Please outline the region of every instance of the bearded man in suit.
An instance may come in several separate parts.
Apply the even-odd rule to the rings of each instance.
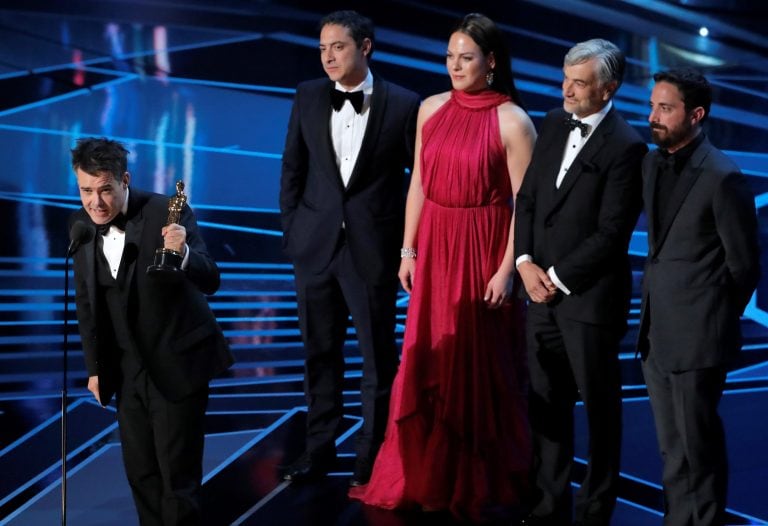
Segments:
[[[283,154],[280,201],[284,248],[294,264],[299,320],[305,351],[305,390],[308,406],[305,452],[285,471],[284,480],[303,482],[324,476],[333,467],[336,457],[335,443],[343,416],[344,361],[343,352],[350,313],[363,359],[361,389],[363,424],[357,433],[355,466],[351,486],[366,484],[378,449],[383,439],[392,382],[399,362],[394,337],[399,243],[403,229],[406,170],[412,166],[419,95],[372,75],[368,64],[373,51],[374,31],[370,20],[353,11],[338,11],[320,21],[320,58],[327,77],[300,84],[296,91]]]
[[[227,343],[204,296],[214,293],[220,285],[219,271],[199,233],[193,211],[185,204],[180,208],[178,222],[169,224],[169,198],[129,187],[131,175],[127,170],[128,151],[118,142],[104,138],[84,138],[72,151],[72,162],[83,207],[70,216],[70,232],[78,221],[97,229],[99,233],[82,244],[73,256],[77,317],[89,379],[88,388],[100,404],[107,405],[116,393],[117,413],[124,464],[141,525],[201,525],[200,495],[204,436],[204,420],[209,394],[209,380],[234,363]],[[158,248],[171,250],[182,256],[181,267],[171,281],[146,273]]]
[[[619,471],[621,432],[621,382],[619,366],[619,344],[625,332],[632,284],[627,246],[640,211],[640,163],[648,148],[640,137],[618,113],[611,102],[623,79],[625,60],[619,49],[607,40],[595,39],[574,45],[564,57],[563,108],[550,111],[544,118],[534,152],[517,198],[515,213],[515,261],[530,302],[527,320],[528,357],[531,381],[529,408],[534,450],[533,471],[535,494],[530,513],[521,524],[562,526],[571,522],[571,498],[570,479],[574,450],[573,408],[579,397],[583,401],[589,428],[589,452],[586,475],[575,498],[576,525],[607,526],[616,502]]]
[[[649,120],[652,138],[658,148],[647,155],[643,163],[643,196],[648,219],[649,247],[644,277],[638,349],[643,359],[643,370],[654,415],[659,445],[664,462],[663,483],[665,502],[664,525],[716,526],[724,523],[728,470],[723,424],[717,410],[725,385],[726,373],[741,349],[740,318],[757,284],[760,273],[757,220],[753,194],[736,164],[711,144],[701,129],[710,112],[712,93],[708,81],[694,69],[662,71],[654,75],[655,85],[651,95]]]

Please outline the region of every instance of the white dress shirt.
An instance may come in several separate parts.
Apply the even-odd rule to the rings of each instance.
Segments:
[[[609,101],[607,105],[598,112],[579,120],[589,126],[589,130],[586,136],[582,137],[581,130],[577,127],[570,131],[566,145],[564,150],[561,164],[556,181],[556,188],[559,189],[568,170],[576,157],[592,135],[593,132],[603,119],[612,106],[612,101]]]
[[[125,241],[125,232],[114,225],[110,225],[108,232],[102,236],[103,241],[102,250],[105,257],[108,263],[112,277],[116,279],[118,274],[118,270],[121,262]],[[125,200],[120,213],[127,215],[129,193],[130,189],[126,188]]]
[[[350,179],[359,154],[370,113],[370,101],[373,88],[373,78],[369,69],[365,80],[349,92],[363,91],[364,99],[362,110],[360,114],[355,111],[350,101],[346,100],[339,111],[332,111],[330,127],[332,139],[336,160],[344,186],[348,185]],[[341,91],[347,91],[336,81],[335,88]]]

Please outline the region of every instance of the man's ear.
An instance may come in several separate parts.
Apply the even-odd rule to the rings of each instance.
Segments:
[[[368,38],[364,38],[361,46],[361,50],[363,54],[366,58],[368,57],[371,51],[372,45],[372,41]]]
[[[618,81],[613,80],[606,83],[604,89],[603,95],[602,97],[604,101],[609,101],[615,93],[618,87]]]
[[[699,106],[691,110],[689,114],[689,118],[692,126],[698,124],[703,120],[706,113],[703,107]]]

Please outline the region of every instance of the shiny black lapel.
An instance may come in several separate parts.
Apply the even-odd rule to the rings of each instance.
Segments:
[[[349,181],[347,185],[347,190],[352,187],[355,182],[360,176],[360,174],[364,167],[368,165],[369,159],[374,152],[382,126],[382,122],[386,112],[386,106],[388,98],[388,87],[387,83],[380,80],[376,77],[374,81],[370,105],[370,113],[360,150],[353,170]]]
[[[129,203],[127,217],[125,243],[123,253],[123,260],[121,263],[122,271],[126,273],[124,283],[131,283],[134,275],[139,249],[141,246],[142,234],[145,220],[143,214],[143,207],[148,198],[148,195],[138,190],[131,189],[129,196]],[[147,269],[139,269],[141,273]]]
[[[326,167],[323,172],[328,174],[332,174],[335,184],[343,187],[342,179],[336,162],[331,129],[331,121],[332,109],[330,93],[334,88],[335,84],[329,80],[317,96],[313,122],[321,128],[316,132],[318,137],[324,137],[326,143],[324,147],[326,152],[325,158],[321,160]]]
[[[560,122],[569,114],[562,112],[563,117],[556,117],[552,122],[550,129],[545,135],[544,131],[539,139],[542,144],[537,146],[543,154],[544,159],[541,160],[540,178],[537,182],[540,194],[544,198],[542,202],[552,204],[557,198],[556,192],[559,192],[555,185],[570,131],[568,127]],[[552,206],[545,206],[546,210],[551,210]]]

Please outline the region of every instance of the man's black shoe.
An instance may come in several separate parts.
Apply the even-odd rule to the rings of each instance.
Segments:
[[[298,483],[318,480],[325,476],[333,467],[336,461],[335,455],[323,454],[314,454],[306,452],[286,469],[282,477],[284,481],[296,482]]]
[[[361,457],[357,457],[355,463],[354,471],[349,483],[350,487],[357,487],[365,485],[369,482],[372,471],[372,461],[367,458]]]

